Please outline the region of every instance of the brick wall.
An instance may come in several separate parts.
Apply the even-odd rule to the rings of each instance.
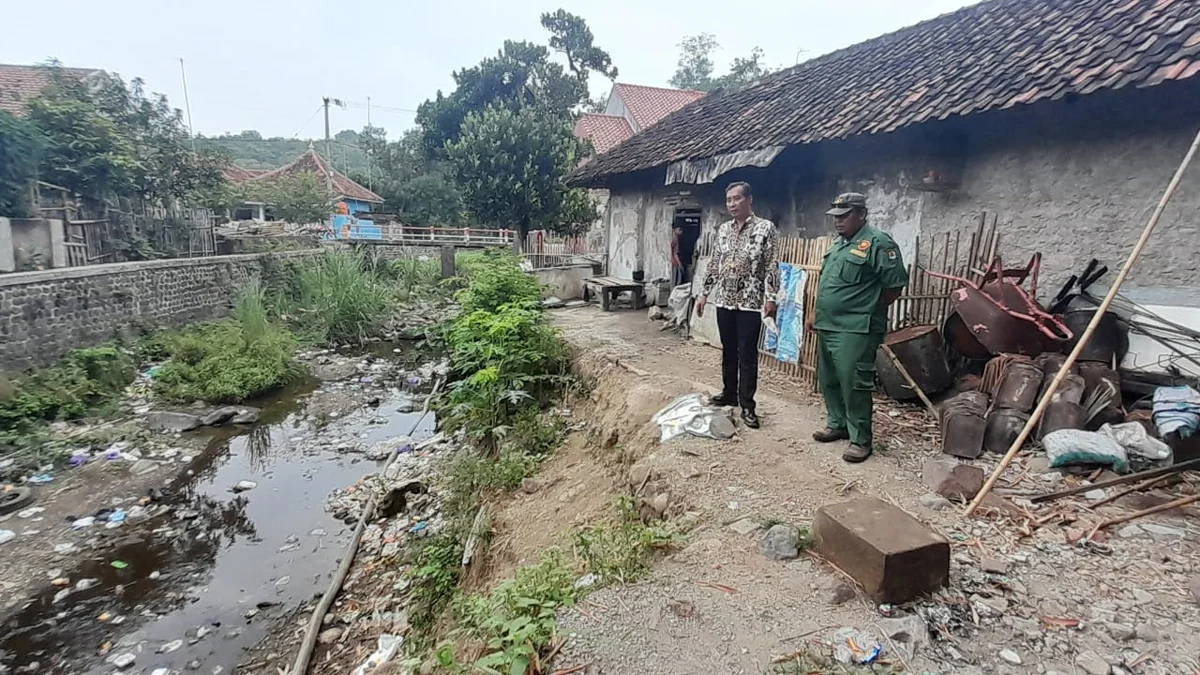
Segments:
[[[251,254],[190,259],[134,262],[0,275],[0,370],[12,373],[52,363],[73,349],[94,346],[142,327],[176,326],[229,315],[239,288],[249,280],[261,277],[265,259],[273,254]],[[276,256],[312,255],[312,251],[276,254]]]

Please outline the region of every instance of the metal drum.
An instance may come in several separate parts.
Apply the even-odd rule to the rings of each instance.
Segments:
[[[1038,396],[1043,378],[1043,372],[1036,366],[1028,362],[1014,362],[1009,364],[1001,378],[996,390],[994,405],[998,408],[1010,408],[1028,412],[1032,410],[1038,400]]]
[[[945,357],[945,346],[936,326],[924,325],[905,328],[887,335],[884,341],[920,388],[929,396],[945,390],[952,384],[952,378]],[[881,347],[876,354],[876,369],[885,392],[892,398],[898,400],[909,400],[918,396]]]
[[[1052,432],[1063,429],[1082,429],[1086,420],[1086,412],[1081,405],[1060,399],[1056,396],[1047,407],[1038,427],[1038,435],[1039,439]]]
[[[1029,414],[1021,411],[1009,408],[996,408],[988,415],[983,444],[985,452],[1005,453],[1016,439],[1029,419]]]
[[[1123,334],[1117,315],[1111,311],[1106,313],[1078,357],[1079,361],[1093,361],[1111,364],[1115,358],[1118,362],[1124,357]],[[1064,353],[1069,353],[1075,347],[1097,310],[1089,308],[1069,310],[1064,316],[1064,322],[1074,335],[1063,347]]]
[[[960,394],[947,400],[941,408],[941,421],[942,449],[945,454],[971,459],[979,457],[983,451],[983,443],[986,424],[984,417],[987,396],[979,392],[973,391]]]

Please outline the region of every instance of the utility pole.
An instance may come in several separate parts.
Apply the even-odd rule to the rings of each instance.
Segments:
[[[373,191],[373,185],[371,159],[371,153],[366,151],[368,188]],[[373,130],[371,126],[371,97],[367,95],[367,131],[373,133]]]
[[[179,59],[181,70],[181,75],[187,115],[188,127],[191,144],[191,148],[194,155],[196,152],[196,145],[194,129],[192,121],[192,115],[190,109],[190,102],[188,94],[188,90],[186,80],[186,73],[184,65],[184,60],[181,56]]]
[[[329,105],[334,100],[327,96],[323,97],[325,136],[325,158],[327,165],[326,177],[327,191],[332,195],[333,190],[332,177],[332,169],[331,138],[330,126]]]

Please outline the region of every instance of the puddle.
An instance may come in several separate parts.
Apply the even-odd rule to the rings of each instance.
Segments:
[[[58,589],[49,588],[0,632],[0,671],[97,675],[109,675],[118,669],[106,659],[131,653],[137,660],[122,673],[150,673],[159,668],[206,673],[234,671],[245,649],[258,643],[271,627],[272,620],[325,590],[353,531],[323,510],[328,494],[383,466],[357,455],[336,452],[338,445],[366,448],[379,441],[408,433],[421,412],[397,412],[411,408],[409,395],[380,388],[378,407],[365,407],[316,429],[304,410],[307,398],[290,391],[263,408],[261,423],[244,432],[220,430],[191,466],[194,476],[180,478],[168,493],[175,508],[168,514],[123,529],[113,546],[65,571],[73,581],[96,578],[101,583],[54,602]],[[432,436],[435,425],[432,413],[424,418],[412,436],[418,440]],[[240,481],[254,481],[255,488],[235,494],[230,488]]]

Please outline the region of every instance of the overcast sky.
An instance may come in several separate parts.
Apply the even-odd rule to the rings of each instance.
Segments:
[[[256,129],[268,136],[317,137],[324,133],[321,117],[315,114],[324,95],[345,99],[352,107],[331,112],[333,130],[362,127],[367,120],[364,104],[370,96],[374,109],[371,120],[394,137],[413,123],[412,109],[441,89],[453,88],[452,71],[494,53],[505,39],[525,39],[545,43],[547,35],[538,22],[541,13],[562,7],[587,19],[598,45],[610,51],[623,83],[665,86],[674,70],[681,37],[702,32],[714,33],[722,47],[715,59],[720,75],[730,59],[761,46],[771,66],[784,66],[813,57],[974,3],[970,0],[762,0],[753,3],[724,0],[345,0],[104,0],[44,0],[40,3],[0,0],[5,35],[0,44],[0,63],[31,64],[55,57],[68,66],[99,68],[144,79],[151,90],[165,93],[176,107],[184,108],[179,59],[184,58],[194,129],[207,135]],[[608,87],[606,79],[592,83],[593,97]]]

